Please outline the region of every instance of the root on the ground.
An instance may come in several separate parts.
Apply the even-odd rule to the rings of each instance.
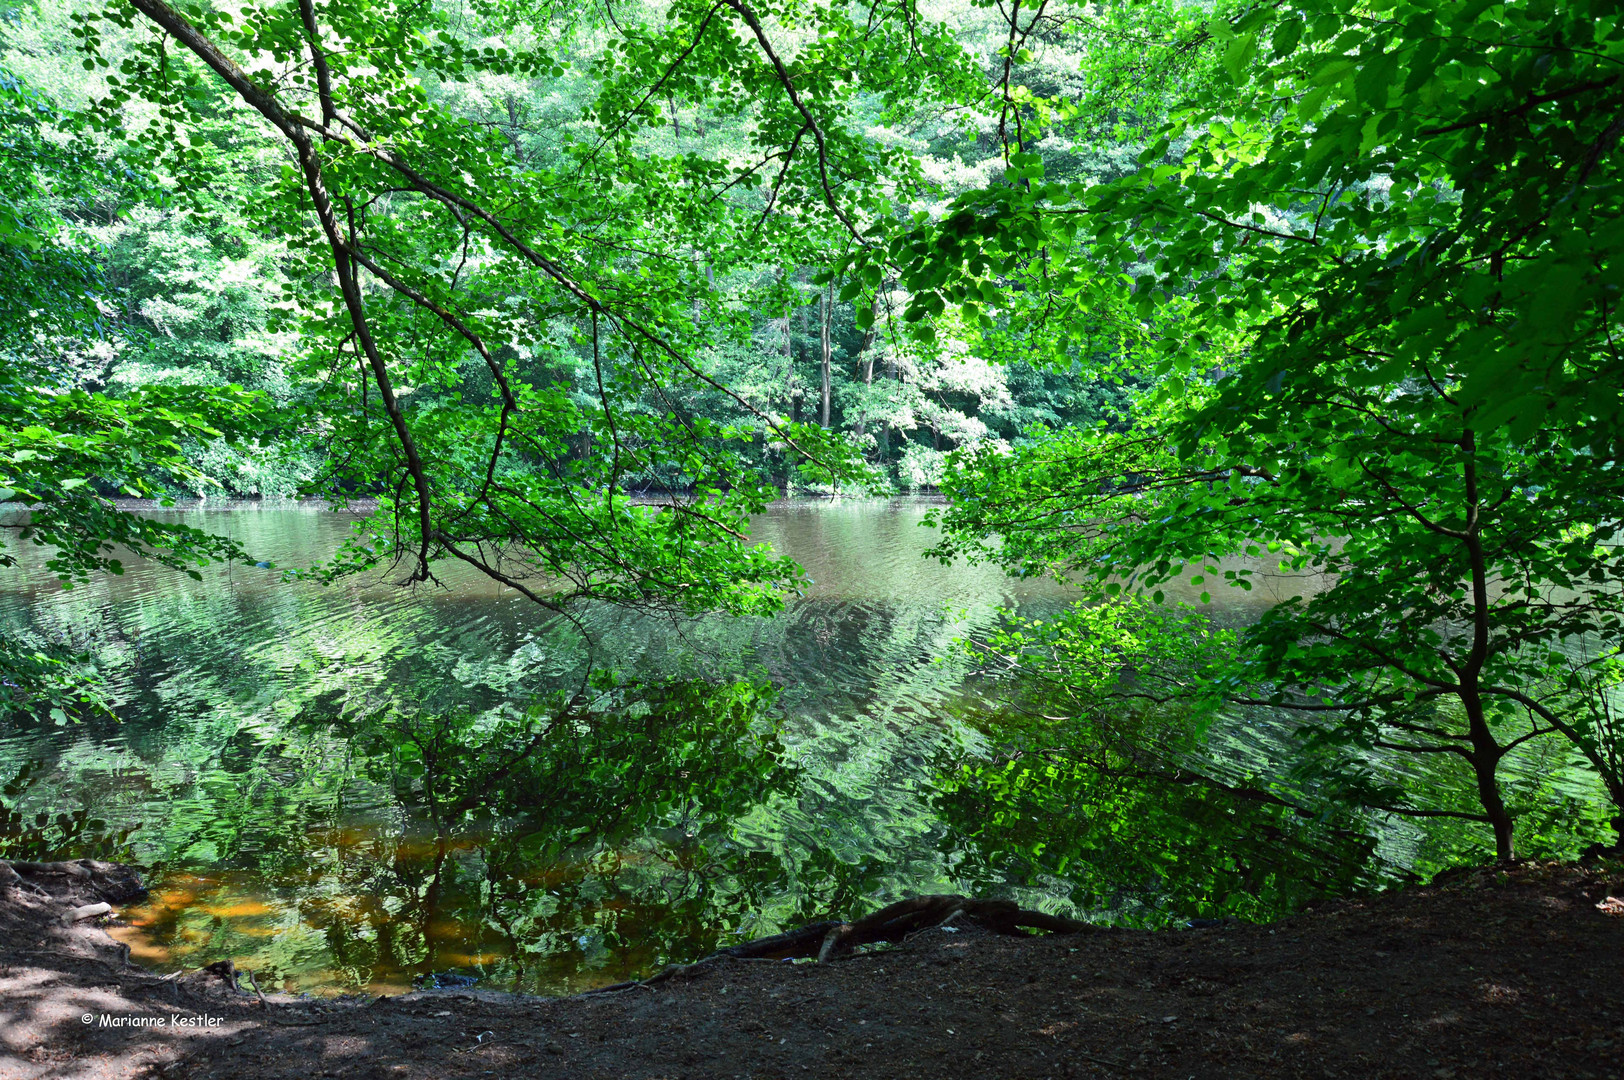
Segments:
[[[850,954],[859,946],[887,942],[898,942],[918,931],[955,922],[969,923],[1000,934],[1025,935],[1033,931],[1070,934],[1096,930],[1094,924],[1022,908],[1012,901],[980,899],[954,895],[929,895],[902,900],[852,922],[830,920],[810,924],[795,930],[727,947],[691,964],[670,965],[646,979],[619,983],[589,992],[604,993],[658,985],[673,978],[692,975],[730,959],[786,959],[815,958],[820,962],[828,962]]]

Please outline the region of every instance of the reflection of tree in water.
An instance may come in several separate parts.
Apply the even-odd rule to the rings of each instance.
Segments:
[[[324,929],[330,950],[343,968],[438,969],[481,965],[502,955],[507,980],[601,968],[614,975],[706,949],[758,907],[785,872],[773,855],[738,848],[731,840],[732,823],[773,796],[792,791],[797,778],[764,711],[772,692],[761,684],[682,681],[639,687],[600,686],[588,694],[524,712],[387,713],[335,720],[365,757],[373,779],[392,788],[400,805],[432,826],[423,841],[352,847],[341,871],[348,880],[329,901],[365,909],[344,911],[307,901],[307,915]]]
[[[1107,722],[1095,717],[1042,718],[1056,723],[1033,724],[1031,715],[1006,711],[976,718],[995,749],[988,755],[950,754],[939,760],[935,805],[946,827],[943,848],[963,854],[957,872],[977,889],[1045,887],[1064,881],[1071,903],[1084,914],[1113,921],[1153,925],[1175,919],[1224,915],[1260,920],[1288,913],[1312,898],[1346,894],[1398,876],[1398,870],[1376,857],[1377,840],[1361,814],[1346,806],[1315,804],[1284,787],[1258,778],[1236,781],[1221,760],[1203,760],[1205,728],[1184,716],[1122,710]]]

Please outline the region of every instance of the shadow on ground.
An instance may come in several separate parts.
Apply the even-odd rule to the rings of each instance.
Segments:
[[[1624,902],[1624,868],[1527,863],[1510,871],[1480,870],[1408,892],[1326,904],[1279,923],[1169,932],[1111,931],[1019,939],[951,929],[925,930],[898,948],[825,964],[725,960],[689,978],[594,996],[545,1000],[477,991],[435,991],[364,1002],[258,1001],[209,971],[164,980],[126,964],[121,948],[94,926],[59,922],[71,897],[9,891],[0,908],[0,1078],[400,1078],[511,1076],[550,1078],[820,1078],[1257,1077],[1613,1077],[1624,1075]],[[100,1016],[164,1020],[158,1027],[103,1026]]]

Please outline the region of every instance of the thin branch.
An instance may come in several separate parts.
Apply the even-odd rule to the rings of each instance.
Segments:
[[[828,148],[824,133],[812,113],[802,100],[791,75],[777,54],[765,30],[753,10],[741,0],[722,0],[731,8],[737,12],[751,30],[760,46],[772,65],[793,106],[798,110],[812,131],[818,151],[820,179],[825,203],[842,224],[861,245],[868,246],[856,226],[839,205],[829,180]]]

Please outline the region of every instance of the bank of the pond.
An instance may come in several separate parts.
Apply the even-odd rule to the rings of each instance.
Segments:
[[[660,985],[592,996],[553,999],[468,991],[421,992],[390,998],[317,1001],[234,992],[208,971],[164,979],[129,964],[121,948],[90,922],[64,924],[63,915],[98,895],[97,882],[42,874],[0,892],[0,1078],[411,1078],[502,1075],[548,1078],[1065,1077],[1614,1077],[1624,1071],[1619,1025],[1624,1006],[1624,901],[1624,865],[1530,864],[1462,873],[1428,887],[1327,904],[1277,923],[1163,932],[1121,930],[1021,939],[942,929],[923,931],[895,949],[820,965],[735,960]]]

